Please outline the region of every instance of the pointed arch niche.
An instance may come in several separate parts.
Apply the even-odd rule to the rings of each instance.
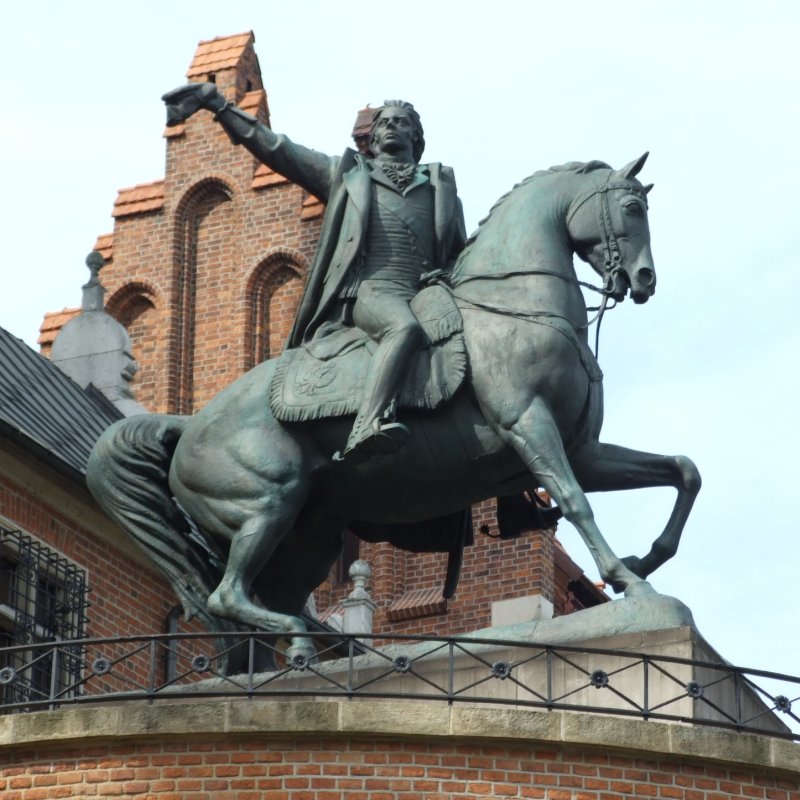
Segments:
[[[134,281],[121,287],[106,301],[105,310],[126,328],[131,340],[132,355],[138,366],[138,370],[131,384],[131,388],[137,401],[151,411],[164,410],[165,396],[163,381],[159,381],[159,368],[164,365],[166,353],[162,351],[162,338],[160,334],[163,322],[161,318],[162,303],[160,293],[156,288],[146,282]]]
[[[246,292],[247,322],[245,332],[245,370],[281,353],[292,327],[303,292],[306,261],[299,252],[281,249],[271,254],[254,269],[247,283]]]
[[[219,390],[219,364],[230,356],[213,345],[230,336],[228,327],[234,301],[232,283],[227,276],[235,272],[238,265],[230,261],[236,255],[240,213],[236,206],[234,189],[222,178],[208,177],[190,187],[176,210],[175,271],[175,315],[172,329],[173,345],[171,349],[176,379],[171,385],[170,411],[190,415]]]

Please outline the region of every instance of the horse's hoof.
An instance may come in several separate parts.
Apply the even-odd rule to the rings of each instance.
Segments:
[[[287,661],[287,665],[296,670],[303,671],[315,661],[316,655],[316,649],[312,641],[307,637],[292,637],[291,644],[286,650],[285,654]]]
[[[644,580],[630,582],[624,589],[624,597],[630,597],[651,596],[657,594],[656,591],[650,583]]]
[[[621,559],[624,566],[641,579],[646,579],[649,573],[646,571],[641,558],[634,556],[629,556]]]

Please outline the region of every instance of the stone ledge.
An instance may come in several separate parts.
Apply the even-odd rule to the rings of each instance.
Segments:
[[[601,748],[623,752],[692,759],[800,774],[800,744],[773,738],[696,725],[658,722],[594,714],[469,705],[449,706],[439,703],[357,700],[225,700],[196,702],[161,702],[151,705],[135,702],[111,706],[74,707],[0,717],[0,749],[36,746],[37,751],[115,741],[169,738],[188,738],[252,736],[315,736],[335,733],[361,737],[517,742]]]

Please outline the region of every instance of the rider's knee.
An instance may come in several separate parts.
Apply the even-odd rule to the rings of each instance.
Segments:
[[[420,323],[415,319],[408,319],[403,321],[397,328],[397,333],[405,340],[420,348],[424,345],[425,335]]]

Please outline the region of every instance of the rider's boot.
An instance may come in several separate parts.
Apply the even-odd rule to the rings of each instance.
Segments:
[[[398,452],[410,435],[408,428],[396,420],[396,396],[406,370],[413,354],[420,346],[421,329],[409,327],[388,333],[379,344],[373,355],[367,377],[363,400],[344,450],[336,452],[333,457],[334,461],[379,455],[392,455]]]

